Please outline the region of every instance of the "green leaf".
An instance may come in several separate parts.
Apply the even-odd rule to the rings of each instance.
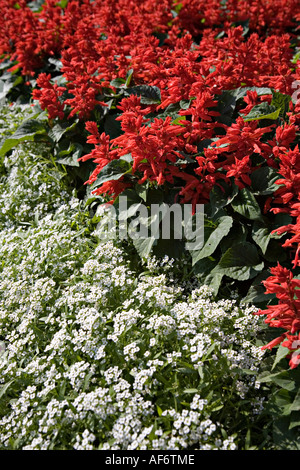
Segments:
[[[181,109],[185,110],[189,109],[190,106],[192,102],[192,100],[181,100],[179,103]]]
[[[100,186],[105,182],[119,179],[123,176],[131,171],[131,166],[128,162],[118,159],[120,160],[113,160],[108,163],[101,171],[96,181],[92,184],[91,188],[92,190]]]
[[[278,363],[290,353],[290,350],[287,348],[282,346],[282,345],[278,345],[280,346],[277,348],[276,356],[271,370],[275,370],[274,369]]]
[[[290,411],[299,411],[300,409],[300,389],[298,389],[296,395],[292,404],[291,403]],[[285,349],[287,349],[286,347]]]
[[[37,12],[41,11],[42,7],[45,2],[45,0],[33,0],[27,4],[27,8],[28,6],[33,12]]]
[[[259,96],[271,94],[271,88],[247,87],[240,87],[233,90],[229,90],[223,91],[223,93],[217,97],[218,104],[218,108],[221,114],[227,114],[232,115],[233,111],[234,111],[238,101],[242,98],[247,95],[247,91],[256,91]]]
[[[266,119],[274,120],[278,119],[278,118],[280,114],[280,108],[276,109],[276,107],[268,104],[267,102],[263,102],[259,104],[255,106],[254,106],[247,116],[244,116],[243,118],[245,122],[257,120],[261,120]]]
[[[263,253],[264,254],[265,254],[269,244],[271,237],[271,235],[269,227],[263,222],[259,220],[255,220],[253,224],[252,231],[252,237],[255,242],[261,249]]]
[[[279,187],[275,182],[280,178],[280,176],[277,171],[273,168],[269,167],[261,167],[256,170],[254,170],[250,176],[251,180],[251,186],[253,190],[253,194],[262,195],[269,195],[274,193]]]
[[[122,132],[121,125],[120,121],[115,120],[120,115],[118,114],[108,114],[105,119],[104,124],[104,130],[106,134],[110,136],[111,140],[121,135]]]
[[[23,141],[34,141],[37,136],[41,134],[46,134],[45,124],[38,120],[34,119],[32,120],[24,121],[21,125],[12,136],[6,139],[3,144],[0,150],[0,157],[4,156],[8,151],[12,149],[18,144]]]
[[[5,384],[0,387],[0,397],[1,399],[4,394],[5,394],[8,389],[12,384],[15,380],[16,379],[13,379],[11,380]]]
[[[260,259],[256,247],[252,244],[248,242],[241,242],[228,249],[221,258],[219,264],[213,269],[212,274],[217,273],[222,274],[237,280],[243,281],[253,277],[264,268],[264,264]]]
[[[293,429],[289,429],[290,421],[290,417],[282,417],[274,422],[273,431],[273,437],[275,445],[277,450],[300,450],[300,437],[298,432]]]
[[[153,255],[157,257],[158,258],[164,258],[162,257],[167,256],[170,258],[175,259],[179,259],[183,254],[185,250],[185,245],[183,241],[178,239],[174,240],[172,237],[172,230],[171,233],[171,240],[159,238],[153,247]]]
[[[115,88],[124,88],[126,84],[126,81],[122,78],[115,78],[117,79],[113,79],[110,83],[111,86]]]
[[[246,226],[239,223],[234,223],[228,235],[221,240],[220,245],[220,246],[222,253],[224,253],[231,247],[238,243],[246,241],[248,233],[247,227]]]
[[[291,96],[287,95],[285,95],[277,91],[273,90],[272,89],[273,98],[270,106],[274,106],[275,108],[280,110],[280,111],[279,115],[283,117],[289,110],[289,104],[291,100]]]
[[[216,261],[211,259],[212,258],[206,258],[198,261],[195,264],[193,268],[193,272],[202,280],[203,276],[207,276],[209,272],[211,272],[216,265]]]
[[[276,297],[275,294],[266,294],[265,289],[265,288],[262,283],[262,281],[266,280],[270,275],[269,271],[268,270],[264,270],[256,276],[253,282],[246,295],[243,299],[243,302],[253,304],[264,302],[266,302]]]
[[[218,211],[226,206],[233,201],[233,199],[238,195],[239,189],[237,185],[233,184],[232,183],[232,187],[227,185],[223,188],[218,185],[213,187],[210,193],[210,198],[211,216],[214,217]]]
[[[283,213],[279,213],[275,215],[275,216],[273,224],[273,229],[278,228],[283,226],[288,225],[293,223],[293,219],[290,215]],[[272,237],[276,236],[273,234],[272,233]],[[275,235],[277,236],[275,237],[281,237],[281,235],[279,236]]]
[[[298,411],[296,412],[291,412],[290,419],[289,430],[294,429],[292,428],[299,427],[300,425],[300,412]]]
[[[9,94],[12,89],[23,81],[23,78],[19,76],[17,80],[13,75],[9,74],[9,78],[4,80],[2,75],[2,79],[0,81],[0,101],[6,98]]]
[[[159,88],[155,86],[143,85],[137,85],[139,86],[132,87],[127,89],[125,93],[129,95],[133,94],[141,97],[141,103],[144,104],[157,104],[161,102],[161,94]]]
[[[76,121],[70,125],[70,123],[68,122],[60,122],[54,125],[52,129],[48,132],[49,137],[55,142],[59,142],[59,141],[64,134],[69,131],[74,129],[76,126],[78,121]]]
[[[130,163],[134,162],[133,161],[132,155],[133,154],[130,153],[120,156],[120,160],[123,161]]]
[[[247,188],[243,188],[231,203],[232,208],[243,216],[251,220],[260,219],[262,216],[260,208],[254,196]]]
[[[277,385],[286,390],[290,391],[294,390],[295,386],[295,382],[289,377],[287,372],[286,371],[282,371],[272,374],[270,374],[266,371],[267,372],[263,373],[259,376],[258,376],[257,380],[262,383],[273,383]]]
[[[212,270],[210,274],[208,274],[204,280],[203,284],[208,286],[213,290],[215,295],[217,295],[223,278],[225,273],[219,272],[214,272],[214,270]]]
[[[137,251],[139,255],[142,259],[147,258],[150,254],[153,246],[156,240],[154,237],[150,237],[146,238],[138,238],[133,240],[133,244]]]
[[[140,184],[138,184],[135,186],[135,190],[139,197],[145,202],[146,202],[147,198],[148,189],[148,185],[147,183],[142,185]]]
[[[164,205],[159,212],[146,218],[140,217],[139,222],[143,227],[148,228],[146,229],[152,233],[148,237],[144,238],[143,237],[133,238],[133,243],[138,253],[141,258],[147,258],[150,254],[155,244],[156,244],[160,241],[165,242],[166,240],[160,239],[160,223],[166,214],[167,212],[167,207],[168,206]],[[166,241],[169,242],[169,240]]]
[[[64,151],[59,152],[58,157],[56,161],[61,164],[63,164],[69,166],[74,166],[79,167],[80,165],[78,161],[82,154],[83,149],[82,145],[81,145],[77,143],[71,143],[68,149]]]
[[[61,72],[60,71],[63,65],[61,61],[58,59],[56,59],[52,57],[50,57],[49,59],[48,57],[48,62],[52,65],[54,66],[54,70],[57,72]]]
[[[126,188],[121,194],[121,196],[126,196],[127,200],[127,206],[131,206],[133,204],[142,202],[141,201],[141,199],[135,190],[130,188]],[[115,199],[114,205],[118,211],[119,201],[119,196]]]
[[[125,87],[129,87],[130,83],[131,82],[134,70],[132,69],[130,69],[127,73],[126,77],[125,86]]]
[[[17,64],[17,62],[15,61],[13,62],[9,59],[4,59],[6,60],[2,60],[0,64],[0,71],[3,70],[4,70]]]
[[[287,251],[282,248],[282,244],[279,240],[275,239],[272,234],[272,236],[268,244],[266,252],[263,255],[264,259],[272,263],[283,262],[287,259]]]
[[[197,251],[191,251],[193,265],[198,261],[211,255],[216,249],[223,237],[225,237],[229,233],[231,226],[232,228],[233,221],[232,217],[225,216],[218,219],[218,225],[209,236],[201,250]]]

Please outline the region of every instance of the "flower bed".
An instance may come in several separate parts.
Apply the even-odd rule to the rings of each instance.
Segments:
[[[108,448],[125,449],[290,447],[299,448],[298,364],[300,359],[299,268],[299,127],[300,117],[299,32],[300,6],[297,0],[206,1],[198,0],[171,1],[31,1],[0,0],[0,6],[5,22],[0,34],[1,166],[0,196],[2,241],[1,322],[3,384],[0,393],[3,431],[0,440],[4,448]],[[126,221],[132,228],[137,210],[157,204],[192,206],[194,221],[201,206],[203,210],[203,246],[193,250],[175,236],[165,241],[159,225],[155,236],[144,241],[139,238],[103,242],[96,228],[108,221],[99,210],[104,202],[119,212],[123,195],[129,203]],[[265,433],[259,426],[267,422]]]

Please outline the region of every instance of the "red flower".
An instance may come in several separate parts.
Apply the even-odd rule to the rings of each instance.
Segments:
[[[32,95],[34,99],[39,100],[40,105],[43,110],[47,109],[49,119],[53,119],[57,117],[62,120],[64,117],[64,104],[60,100],[60,98],[66,90],[65,87],[58,86],[56,83],[52,84],[50,80],[52,76],[49,74],[41,73],[37,80],[37,85],[42,88],[42,90],[34,89]]]

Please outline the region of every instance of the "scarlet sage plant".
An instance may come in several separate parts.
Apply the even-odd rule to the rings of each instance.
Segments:
[[[299,161],[300,89],[299,42],[300,5],[298,0],[205,1],[201,0],[164,1],[86,0],[48,0],[34,7],[34,2],[0,0],[0,7],[5,20],[0,35],[2,82],[9,81],[4,93],[9,96],[22,81],[33,88],[32,97],[48,115],[48,121],[29,122],[1,148],[0,154],[4,155],[17,142],[36,136],[47,140],[59,162],[72,166],[90,165],[88,175],[83,180],[92,191],[92,204],[104,200],[117,206],[120,194],[127,195],[133,204],[159,202],[188,204],[205,206],[204,247],[190,254],[193,274],[216,291],[226,293],[234,283],[244,301],[258,302],[269,326],[283,328],[287,331],[270,343],[268,349],[281,343],[290,346],[300,333],[298,297],[300,238]],[[156,239],[148,246],[157,256],[182,252],[176,241],[165,244]],[[135,247],[141,257],[145,256],[144,246],[135,241]],[[293,356],[291,367],[298,365]],[[268,297],[263,295],[264,284]]]

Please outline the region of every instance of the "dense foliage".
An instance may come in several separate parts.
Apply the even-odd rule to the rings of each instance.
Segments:
[[[19,359],[8,363],[1,395],[5,398],[3,412],[7,414],[7,392],[15,404],[2,423],[10,434],[1,437],[6,446],[64,446],[70,425],[76,427],[80,393],[101,393],[111,396],[112,403],[99,404],[106,430],[96,432],[93,412],[82,405],[82,422],[91,419],[87,432],[80,428],[73,434],[84,432],[83,441],[122,447],[224,446],[235,445],[229,429],[241,433],[244,449],[256,425],[249,425],[250,406],[263,398],[251,396],[246,409],[237,407],[236,418],[225,408],[240,385],[255,394],[255,381],[240,378],[230,362],[239,353],[248,358],[250,338],[263,341],[263,349],[277,348],[271,376],[268,360],[260,381],[278,388],[264,418],[269,424],[274,420],[272,445],[267,431],[262,446],[299,446],[297,431],[300,422],[298,396],[300,349],[300,211],[299,189],[300,59],[299,37],[300,5],[298,0],[184,0],[180,1],[70,0],[21,1],[0,0],[0,7],[4,22],[0,34],[0,100],[13,103],[12,113],[20,113],[20,119],[13,129],[6,123],[7,107],[2,108],[4,126],[0,152],[2,178],[0,199],[3,234],[3,335],[13,344]],[[98,246],[96,234],[91,242],[90,230],[101,220],[97,207],[106,201],[118,209],[120,195],[126,195],[131,205],[127,222],[131,221],[139,204],[191,204],[196,212],[198,204],[204,204],[205,218],[204,245],[198,250],[188,251],[182,241],[150,237],[145,244],[138,239]],[[101,296],[102,310],[88,313],[101,331],[82,350],[77,362],[75,342],[83,333],[80,307],[68,301],[81,287],[88,311],[89,295]],[[5,297],[7,288],[26,281],[21,291],[41,290],[41,304],[32,312],[22,296],[20,313]],[[126,405],[131,409],[139,398],[142,416],[136,416],[137,427],[130,442],[119,436],[119,414]],[[195,397],[195,390],[204,391],[206,403],[194,416],[195,426],[181,434],[179,422],[185,412],[180,406],[194,407],[182,394]],[[56,413],[60,410],[61,429],[52,441],[48,424],[43,438],[44,411],[54,398]],[[141,278],[152,256],[166,268],[164,259],[176,259],[168,277]],[[44,384],[52,368],[63,379],[45,406],[38,385]],[[14,441],[10,426],[21,425],[30,408],[33,417],[23,439]],[[53,364],[47,356],[40,357],[41,372],[29,372],[35,354],[31,348],[53,354]],[[211,420],[213,429],[216,415],[216,438],[202,438],[202,418]],[[71,372],[77,363],[89,377],[76,385]],[[131,404],[119,406],[115,382],[125,383],[122,392]],[[134,377],[146,370],[141,393],[137,399]],[[193,358],[198,346],[190,342],[200,334],[201,351],[195,373]],[[161,342],[161,355],[152,356],[151,333]],[[252,362],[240,368],[255,370],[261,355],[251,350]],[[23,387],[26,382],[32,397],[41,409],[36,415]],[[225,382],[218,391],[211,385],[223,369]],[[172,278],[183,281],[178,292],[168,285]],[[105,376],[109,356],[116,379]],[[164,376],[157,368],[164,367],[172,383],[164,384]],[[50,344],[61,335],[61,353]],[[112,335],[109,352],[104,353],[106,336]],[[244,333],[237,326],[241,315],[246,323]],[[119,260],[115,269],[107,263],[115,255]],[[27,349],[24,353],[24,366],[19,364],[23,342]],[[179,375],[191,367],[188,383]],[[177,339],[174,358],[168,348],[175,345],[172,333]],[[103,370],[96,352],[103,349]],[[77,243],[73,252],[70,247],[72,237],[69,226]],[[181,333],[181,321],[193,324]],[[132,359],[132,374],[123,366]],[[233,343],[231,356],[223,345]],[[144,401],[150,397],[148,418]],[[146,300],[148,289],[153,299],[153,305]],[[159,331],[162,320],[169,332]],[[202,365],[202,351],[210,351]],[[139,335],[134,325],[145,325]],[[63,369],[57,370],[56,353]],[[158,416],[152,423],[153,405]],[[42,314],[43,334],[38,334]],[[75,447],[83,445],[77,434]],[[234,305],[233,290],[240,308]],[[24,331],[27,339],[16,337]],[[146,368],[145,350],[150,358]]]
[[[128,255],[117,241],[104,243],[100,240],[85,205],[70,188],[66,173],[62,166],[46,158],[48,148],[43,144],[25,143],[5,158],[2,166],[0,238],[1,273],[0,290],[0,368],[1,372],[0,405],[0,448],[5,449],[222,449],[248,448],[261,445],[259,425],[266,422],[264,403],[268,397],[268,388],[260,385],[257,378],[264,353],[260,347],[263,327],[254,307],[241,307],[236,299],[216,300],[208,286],[183,286],[176,281],[176,266],[174,260],[149,258],[140,275],[130,268]],[[30,106],[21,108],[15,105],[12,109],[2,108],[1,121],[3,133],[13,132],[14,121],[33,115]],[[267,443],[271,430],[267,425],[263,438]]]

